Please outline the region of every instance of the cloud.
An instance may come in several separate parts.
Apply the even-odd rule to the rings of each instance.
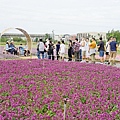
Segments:
[[[75,33],[79,31],[98,31],[102,30],[103,31],[107,31],[113,28],[118,28],[120,27],[119,22],[120,18],[119,13],[120,15],[120,6],[119,8],[120,1],[118,0],[46,0],[42,1],[38,0],[20,0],[22,1],[15,0],[11,0],[11,3],[7,0],[1,0],[0,3],[0,13],[1,17],[0,18],[1,24],[0,31],[7,26],[8,27],[13,27],[18,26],[23,27],[32,33],[38,33],[48,32],[54,29],[56,33],[65,33],[63,32],[71,33]]]

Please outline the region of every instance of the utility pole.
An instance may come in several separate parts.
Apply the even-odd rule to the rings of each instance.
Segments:
[[[52,35],[54,41],[54,30],[52,30],[52,33],[53,37]]]

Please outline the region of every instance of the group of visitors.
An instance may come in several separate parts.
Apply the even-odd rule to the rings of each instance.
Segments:
[[[62,60],[64,60],[65,50],[65,45],[63,40],[61,43],[59,41],[55,46],[50,39],[46,39],[48,40],[45,42],[42,41],[42,39],[39,39],[39,41],[37,45],[37,55],[38,59],[40,59],[42,55],[42,59],[48,58],[49,59],[55,60],[55,58],[58,60],[60,56]]]
[[[11,54],[18,55],[22,55],[26,56],[30,54],[30,52],[27,48],[27,45],[26,42],[24,48],[21,43],[20,46],[18,48],[14,45],[14,41],[11,41],[10,44],[8,40],[6,43],[5,50],[7,54],[10,53]]]
[[[85,60],[87,62],[92,61],[90,62],[95,63],[96,60],[95,57],[97,53],[98,52],[99,52],[100,62],[102,63],[107,62],[109,64],[115,64],[115,60],[117,52],[117,47],[118,47],[116,42],[116,38],[114,37],[110,37],[107,42],[105,46],[105,44],[101,37],[100,36],[99,41],[97,45],[95,38],[92,38],[91,42],[88,38],[82,38],[81,42],[80,40],[79,42],[77,38],[76,37],[75,41],[69,40],[68,51],[68,61],[80,61]],[[43,59],[46,58],[54,60],[59,60],[60,57],[62,61],[63,60],[64,60],[66,49],[66,47],[63,40],[60,42],[59,40],[58,42],[55,46],[50,39],[46,39],[48,40],[45,42],[42,41],[42,39],[40,39],[37,45],[37,56],[39,60],[41,58],[40,55],[42,55],[42,60]],[[105,55],[106,53],[106,57],[104,57]]]
[[[5,49],[7,54],[10,53],[16,55],[18,54],[17,50],[18,52],[18,48],[15,47],[14,42],[15,41],[11,41],[10,44],[8,40],[6,43]]]
[[[24,46],[21,44],[20,43],[19,49],[19,53],[20,55],[29,56],[30,54],[30,50],[29,52],[26,42]]]
[[[72,61],[73,56],[75,57],[75,61],[79,61],[86,60],[87,63],[90,59],[92,63],[95,63],[96,59],[95,58],[95,54],[96,56],[97,52],[99,52],[100,62],[102,63],[107,62],[109,64],[115,64],[115,59],[117,54],[117,50],[118,44],[117,46],[116,38],[114,37],[110,37],[106,43],[106,46],[103,40],[102,41],[102,36],[101,38],[100,36],[99,41],[97,45],[95,38],[92,38],[92,39],[90,42],[88,38],[83,38],[79,43],[77,37],[75,41],[75,42],[70,41],[68,52],[69,61]],[[105,56],[106,53],[106,58]]]
[[[69,60],[67,61],[72,61],[72,58],[75,58],[75,61],[82,61],[84,58],[86,61],[87,63],[89,59],[89,57],[91,57],[91,61],[94,62],[95,62],[95,57],[96,47],[96,43],[94,38],[93,37],[91,42],[92,43],[90,43],[88,38],[85,39],[84,37],[81,41],[78,41],[77,37],[75,40],[75,42],[72,42],[70,39],[70,42],[68,52],[68,56]]]

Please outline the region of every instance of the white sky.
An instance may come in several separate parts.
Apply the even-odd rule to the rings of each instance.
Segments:
[[[48,33],[52,33],[52,30],[54,30],[55,34],[63,34],[67,33],[70,34],[74,34],[82,32],[106,32],[114,28],[115,29],[120,29],[120,0],[0,0],[0,33],[5,29],[11,27],[18,27],[22,28],[28,32],[29,33],[38,33],[42,34]]]

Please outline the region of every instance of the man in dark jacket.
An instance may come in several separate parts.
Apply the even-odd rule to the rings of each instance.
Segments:
[[[101,63],[105,62],[104,61],[104,51],[105,53],[104,42],[102,41],[102,37],[98,38],[100,39],[100,41],[98,45],[98,50]]]

